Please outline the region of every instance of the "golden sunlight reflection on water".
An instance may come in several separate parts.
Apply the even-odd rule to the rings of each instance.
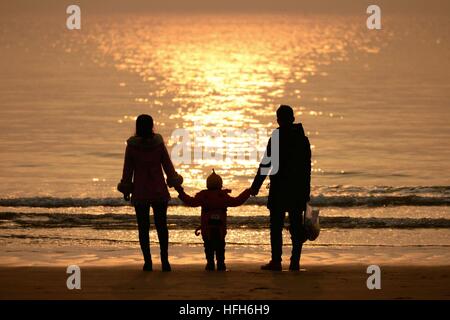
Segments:
[[[135,97],[135,101],[149,106],[149,112],[159,112],[155,115],[157,127],[184,128],[194,132],[194,125],[197,130],[230,130],[265,129],[268,133],[275,128],[274,109],[288,97],[296,102],[297,112],[311,116],[341,117],[336,114],[313,110],[306,110],[301,104],[301,88],[313,75],[328,76],[319,69],[336,61],[347,60],[349,50],[354,49],[377,53],[378,48],[369,45],[371,41],[358,34],[357,24],[342,23],[339,19],[329,20],[325,17],[314,19],[294,17],[262,16],[216,17],[206,16],[129,17],[118,22],[114,19],[98,22],[96,30],[88,35],[88,41],[97,47],[95,59],[101,62],[112,59],[115,68],[139,75],[148,86],[148,97]],[[226,185],[247,185],[257,165],[258,159],[246,161],[228,161],[225,154],[222,160],[206,160],[188,164],[179,164],[178,168],[188,186],[203,188],[206,175],[214,168],[223,176]],[[240,135],[227,140],[227,145],[216,145],[217,141],[205,139],[197,140],[214,147],[221,146],[230,152],[246,151],[245,140],[249,135]],[[134,121],[135,115],[126,114],[118,123]],[[263,149],[267,138],[263,138],[257,145]],[[169,147],[175,142],[167,136]],[[125,87],[127,83],[121,82],[118,86]],[[318,173],[322,169],[313,167]]]

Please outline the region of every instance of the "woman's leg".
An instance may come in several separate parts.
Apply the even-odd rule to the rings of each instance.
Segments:
[[[150,243],[149,235],[150,227],[150,219],[149,215],[150,207],[149,205],[136,205],[135,208],[138,226],[139,240],[142,252],[144,257],[144,261],[148,263],[151,262]]]
[[[160,245],[160,251],[161,259],[163,266],[164,271],[165,267],[169,267],[165,269],[170,269],[168,258],[168,245],[169,239],[167,223],[167,212],[168,202],[160,202],[152,204],[154,216],[155,225],[157,232]]]

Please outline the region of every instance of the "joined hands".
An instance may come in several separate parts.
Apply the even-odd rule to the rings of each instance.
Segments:
[[[251,188],[250,189],[250,195],[255,196],[259,193],[259,190]]]

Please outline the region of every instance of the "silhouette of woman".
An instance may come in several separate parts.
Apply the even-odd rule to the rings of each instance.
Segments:
[[[182,184],[182,177],[176,173],[161,135],[153,132],[153,120],[151,116],[143,114],[138,117],[136,121],[136,134],[128,139],[126,148],[122,179],[118,186],[118,190],[124,194],[125,200],[129,201],[131,193],[131,201],[135,208],[138,226],[139,236],[139,240],[145,263],[144,262],[143,271],[152,271],[152,262],[150,250],[149,229],[150,231],[150,207],[152,207],[154,215],[154,220],[159,240],[162,266],[162,271],[171,271],[171,267],[168,259],[168,242],[167,211],[168,203],[170,196],[163,173],[163,169],[167,176],[167,183],[170,187],[174,186],[178,186]]]

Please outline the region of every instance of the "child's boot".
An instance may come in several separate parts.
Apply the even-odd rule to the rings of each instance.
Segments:
[[[216,251],[217,265],[217,270],[220,271],[226,271],[225,257],[225,253],[224,242],[219,249],[218,247],[217,253]]]
[[[205,241],[205,254],[207,262],[206,267],[205,265],[205,270],[209,271],[213,271],[215,270],[214,257],[214,251],[211,247],[209,243]]]

